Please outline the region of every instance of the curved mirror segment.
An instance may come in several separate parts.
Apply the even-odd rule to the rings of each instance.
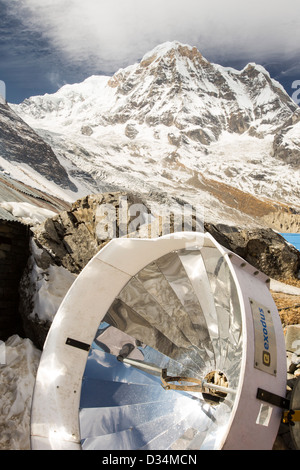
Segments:
[[[234,393],[195,391],[188,388],[167,389],[162,386],[161,370],[165,370],[168,377],[184,377],[207,382],[234,390],[238,388],[242,350],[242,325],[240,307],[236,287],[227,262],[217,249],[212,247],[204,247],[200,249],[187,249],[169,253],[147,266],[131,279],[115,299],[98,328],[88,358],[83,378],[79,415],[82,448],[119,450],[134,449],[212,449],[218,447],[226,432],[235,397]]]

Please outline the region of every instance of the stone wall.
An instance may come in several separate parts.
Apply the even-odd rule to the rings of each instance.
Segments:
[[[0,220],[0,340],[4,341],[13,334],[21,334],[22,330],[21,321],[19,313],[19,285],[20,279],[28,258],[29,250],[29,232],[28,227],[20,223],[11,221]]]

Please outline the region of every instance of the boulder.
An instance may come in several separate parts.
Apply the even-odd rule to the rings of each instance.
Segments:
[[[270,277],[278,280],[297,279],[300,269],[300,252],[294,247],[286,242],[286,241],[281,235],[269,228],[259,228],[247,229],[219,224],[215,225],[211,224],[205,224],[206,230],[212,234],[217,241],[225,247],[236,253],[252,265]]]
[[[111,238],[128,236],[141,237],[153,236],[149,222],[150,209],[141,197],[132,193],[114,192],[87,196],[75,202],[70,209],[59,214],[32,228],[31,254],[20,284],[20,310],[27,336],[41,349],[56,309],[73,281],[91,259]],[[278,234],[269,229],[260,228],[249,230],[237,227],[205,223],[204,228],[222,245],[240,256],[273,279],[296,278],[300,267],[300,253],[290,245]],[[51,282],[57,298],[54,303],[49,302],[50,310],[44,318],[39,317],[39,302],[43,302],[43,296],[48,295]],[[163,218],[156,216],[159,223],[155,225],[156,229],[155,236],[160,236],[165,230]],[[63,277],[59,286],[54,286],[55,275]],[[196,221],[192,220],[191,231],[196,229]],[[170,222],[174,225],[174,219],[171,215]],[[174,231],[170,226],[170,232]],[[152,220],[155,215],[151,214]]]
[[[127,232],[127,226],[131,221],[130,216],[124,220],[124,216],[120,218],[121,210],[136,205],[137,209],[140,207],[147,211],[147,207],[144,201],[140,197],[130,193],[115,192],[87,196],[75,202],[72,206],[71,210],[62,212],[56,216],[48,219],[44,223],[34,228],[34,239],[37,245],[48,253],[54,263],[63,266],[71,272],[77,274],[81,271],[88,262],[99,250],[101,245],[106,242],[111,238],[121,236]],[[110,222],[111,227],[105,227],[105,222]]]

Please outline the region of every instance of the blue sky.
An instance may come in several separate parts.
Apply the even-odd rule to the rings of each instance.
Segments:
[[[207,60],[240,69],[250,61],[264,65],[273,77],[282,83],[290,96],[296,91],[292,87],[300,77],[300,0],[253,0],[247,3],[238,0],[84,0],[0,0],[0,79],[6,83],[7,101],[17,103],[32,95],[54,92],[64,84],[78,82],[93,74],[112,74],[120,68],[136,62],[147,52],[162,42],[176,40],[197,47]]]

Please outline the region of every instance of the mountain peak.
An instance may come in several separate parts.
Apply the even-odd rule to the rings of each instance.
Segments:
[[[94,76],[79,84],[65,86],[54,95],[32,98],[12,108],[53,147],[57,155],[73,171],[69,173],[72,178],[77,167],[80,174],[91,175],[101,189],[123,188],[134,187],[144,194],[162,187],[172,197],[198,204],[203,196],[203,204],[207,207],[207,191],[221,199],[231,186],[255,195],[296,202],[298,207],[300,198],[298,174],[289,167],[299,165],[300,147],[298,141],[299,130],[295,123],[294,113],[298,107],[261,66],[251,63],[240,71],[207,61],[196,47],[183,44],[175,40],[159,45],[143,56],[141,61],[118,71],[112,77]],[[220,205],[216,200],[207,208],[214,213]],[[237,192],[232,191],[230,197],[235,208]],[[219,182],[214,184],[210,183],[211,179]]]
[[[153,62],[161,59],[167,57],[174,57],[177,53],[178,57],[186,57],[192,60],[196,59],[207,62],[207,61],[195,46],[191,46],[187,44],[180,43],[179,41],[167,41],[157,46],[153,49],[145,54],[142,59],[140,64],[143,66],[149,65]]]
[[[241,134],[247,131],[252,136],[262,137],[267,132],[274,134],[296,109],[296,105],[278,83],[274,81],[263,67],[251,62],[240,71],[212,63],[206,60],[196,47],[174,41],[170,41],[159,45],[144,55],[140,62],[119,70],[111,77],[91,77],[80,84],[65,86],[54,95],[27,100],[17,109],[23,116],[27,115],[30,121],[44,118],[53,119],[60,133],[61,126],[72,128],[76,133],[89,124],[90,130],[99,133],[109,125],[130,125],[131,132],[126,129],[125,135],[132,139],[147,129],[162,126],[162,135],[166,132],[180,134],[183,142],[187,145],[191,141],[199,144],[202,152],[203,147],[217,140],[224,131]],[[136,127],[132,132],[133,123]]]

